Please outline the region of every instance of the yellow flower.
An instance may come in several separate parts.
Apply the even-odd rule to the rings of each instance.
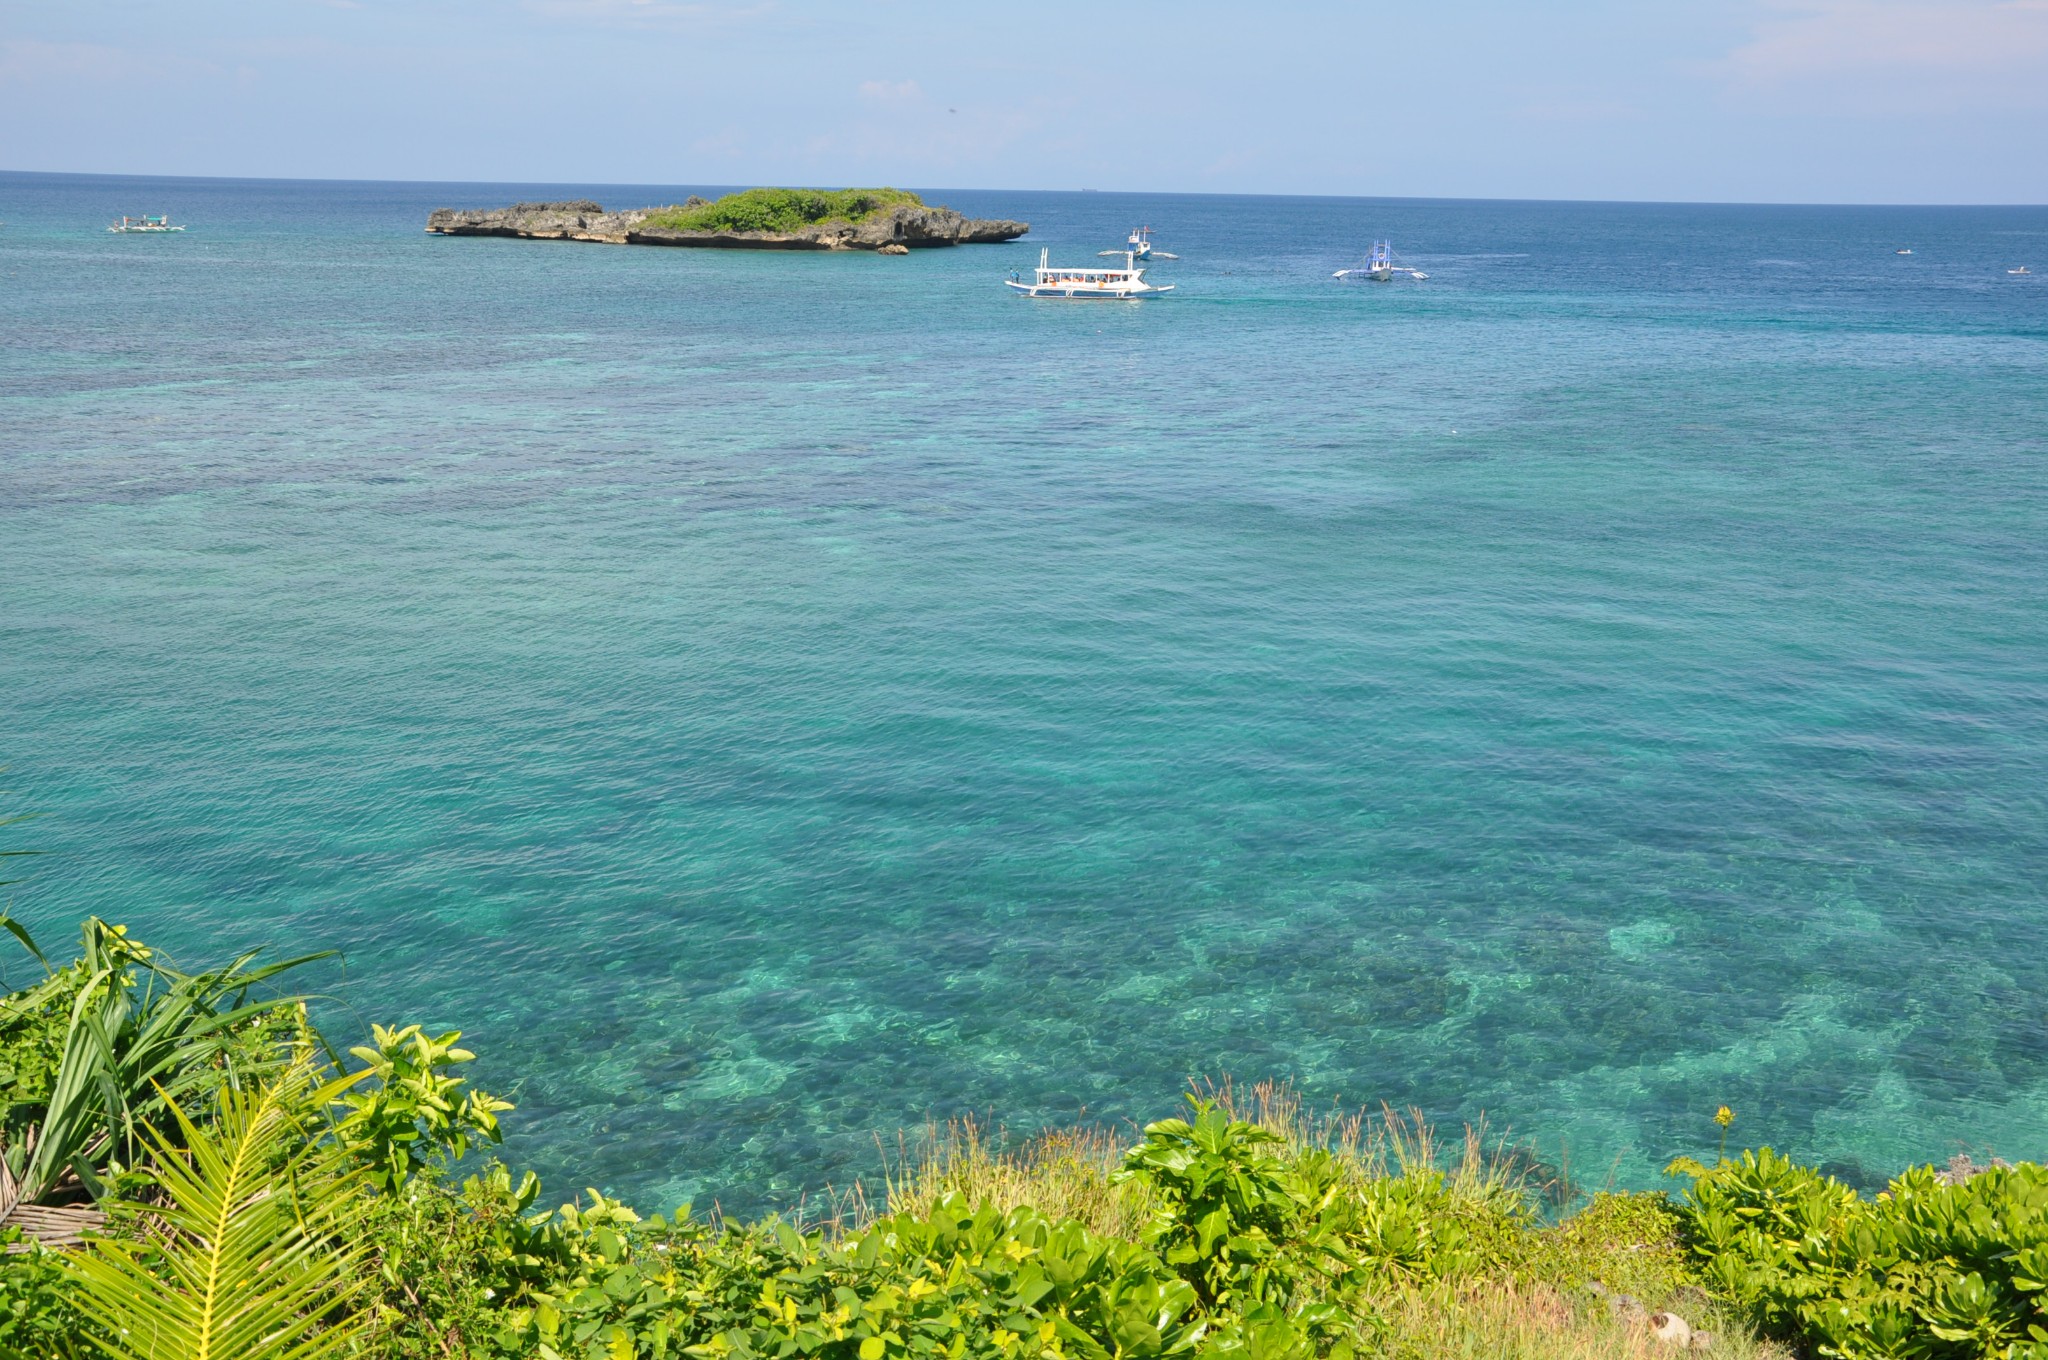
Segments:
[[[1714,1121],[1724,1129],[1732,1125],[1735,1119],[1735,1112],[1725,1104],[1719,1107],[1714,1117]]]

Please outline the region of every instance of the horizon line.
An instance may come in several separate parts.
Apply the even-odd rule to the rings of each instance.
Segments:
[[[929,192],[1006,193],[1276,199],[1411,203],[1531,204],[1611,206],[1943,209],[1966,208],[2048,208],[2048,203],[2011,201],[1991,202],[1917,202],[1696,199],[1571,198],[1396,194],[1359,194],[1141,189],[982,187],[954,185],[949,187],[931,186]],[[149,174],[128,172],[29,170],[0,168],[0,176],[90,179],[185,180],[196,182],[507,187],[511,186],[639,189],[665,187],[742,189],[763,186],[740,183],[653,181],[369,178],[345,176],[296,176]],[[876,187],[849,185],[780,185],[771,187],[836,188]]]

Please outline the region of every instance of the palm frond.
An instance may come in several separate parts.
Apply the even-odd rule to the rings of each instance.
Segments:
[[[355,1305],[361,1248],[352,1229],[362,1210],[362,1189],[342,1150],[321,1138],[320,1114],[349,1079],[318,1087],[312,1062],[301,1058],[253,1090],[219,1089],[211,1119],[202,1127],[174,1103],[166,1106],[177,1127],[175,1138],[150,1127],[144,1131],[158,1186],[171,1204],[123,1206],[147,1214],[156,1226],[149,1242],[96,1238],[74,1260],[81,1312],[100,1329],[102,1347],[120,1360],[316,1360],[339,1353],[356,1339],[364,1322]]]

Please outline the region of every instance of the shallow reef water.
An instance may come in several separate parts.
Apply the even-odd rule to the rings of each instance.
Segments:
[[[1451,1126],[1483,1115],[1589,1184],[1653,1185],[1669,1157],[1712,1151],[1716,1106],[1736,1107],[1735,1142],[1768,1142],[1865,1183],[1957,1148],[2048,1155],[2048,288],[2005,267],[2048,258],[2048,210],[1713,207],[931,192],[960,210],[1032,221],[1020,243],[887,257],[657,250],[425,236],[428,209],[585,194],[613,207],[674,199],[702,186],[458,186],[109,179],[0,174],[0,765],[42,857],[10,902],[45,937],[96,911],[191,961],[252,944],[345,951],[314,977],[330,1025],[413,1020],[467,1031],[477,1080],[518,1100],[507,1149],[551,1184],[755,1212],[876,1171],[878,1134],[969,1111],[1010,1126],[1156,1117],[1190,1076],[1291,1079],[1311,1101],[1410,1105]],[[1000,288],[1011,269],[1092,259],[1142,221],[1156,228],[1176,295],[1136,305],[1031,304]],[[1332,280],[1379,236],[1431,278],[1386,286]],[[109,236],[106,219],[147,210],[190,222],[177,238]]]

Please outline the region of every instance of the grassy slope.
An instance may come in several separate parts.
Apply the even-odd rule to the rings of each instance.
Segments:
[[[643,226],[690,231],[753,232],[794,232],[819,223],[837,220],[857,225],[879,212],[886,212],[898,206],[922,206],[922,200],[914,193],[887,188],[828,190],[756,188],[725,196],[712,203],[694,208],[672,207],[658,210],[643,221]]]
[[[1556,1223],[1542,1223],[1527,1212],[1529,1203],[1571,1191],[1537,1183],[1506,1145],[1488,1147],[1482,1131],[1468,1130],[1461,1147],[1444,1148],[1427,1125],[1392,1112],[1319,1117],[1306,1112],[1287,1085],[1262,1083],[1248,1088],[1210,1088],[1226,1109],[1279,1135],[1292,1158],[1322,1148],[1345,1164],[1354,1193],[1406,1177],[1442,1176],[1444,1193],[1434,1210],[1462,1220],[1485,1262],[1477,1271],[1451,1281],[1388,1277],[1382,1291],[1346,1304],[1367,1307],[1378,1317],[1381,1354],[1391,1360],[1629,1360],[1676,1354],[1652,1338],[1641,1321],[1619,1316],[1587,1287],[1595,1281],[1652,1309],[1668,1308],[1713,1337],[1712,1349],[1725,1360],[1793,1360],[1788,1347],[1758,1335],[1746,1314],[1704,1291],[1682,1241],[1679,1217],[1666,1195],[1599,1193]],[[916,1145],[902,1139],[887,1190],[887,1211],[927,1215],[949,1193],[1008,1209],[1028,1204],[1055,1218],[1075,1218],[1103,1237],[1137,1241],[1158,1206],[1142,1186],[1114,1178],[1129,1138],[1102,1128],[1054,1130],[1018,1145],[967,1120],[927,1128]],[[835,1206],[840,1230],[864,1228],[873,1212],[857,1192]]]

